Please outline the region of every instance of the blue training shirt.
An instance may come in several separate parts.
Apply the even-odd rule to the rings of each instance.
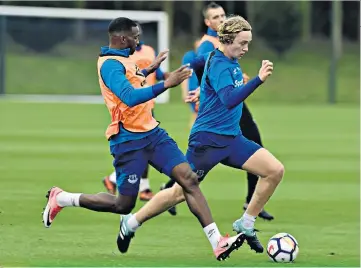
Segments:
[[[243,100],[257,88],[262,82],[258,76],[245,85],[243,85],[243,80],[242,71],[237,59],[232,60],[227,57],[220,51],[216,49],[209,55],[205,65],[200,90],[200,105],[197,117],[191,131],[191,135],[201,131],[210,132],[222,135],[228,135],[235,136],[241,133],[239,122],[242,114]]]
[[[194,71],[188,81],[188,87],[189,91],[192,91],[198,88],[199,86],[199,85],[196,73]],[[182,59],[182,65],[190,63],[197,57],[196,53],[193,51],[189,51],[185,53]]]

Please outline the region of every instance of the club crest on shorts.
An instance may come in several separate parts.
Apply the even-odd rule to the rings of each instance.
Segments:
[[[133,175],[129,175],[128,180],[129,183],[134,184],[138,181],[138,178],[136,174],[131,174]]]
[[[204,176],[204,170],[197,170],[196,173],[200,179],[201,178]]]

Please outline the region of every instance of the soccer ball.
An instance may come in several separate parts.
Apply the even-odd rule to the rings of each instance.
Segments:
[[[271,260],[275,262],[283,262],[285,263],[289,262],[293,262],[296,258],[299,252],[299,248],[297,240],[291,235],[287,233],[279,233],[270,238],[270,239],[267,246],[267,252]]]

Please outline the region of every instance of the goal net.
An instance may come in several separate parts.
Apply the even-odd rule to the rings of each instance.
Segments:
[[[0,82],[0,91],[2,88],[5,94],[20,94],[53,95],[58,98],[62,95],[100,95],[96,71],[96,62],[101,46],[108,45],[107,27],[110,21],[117,17],[127,17],[140,23],[143,30],[141,40],[155,48],[158,52],[169,47],[168,32],[168,19],[165,12],[147,11],[106,10],[34,7],[8,6],[0,6]],[[170,93],[166,92],[156,98],[158,103],[168,102]],[[168,59],[161,66],[162,70],[167,71],[169,64]]]

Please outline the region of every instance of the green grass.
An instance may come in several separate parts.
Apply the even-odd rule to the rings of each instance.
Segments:
[[[99,89],[96,72],[96,59],[99,49],[92,46],[61,45],[58,49],[56,54],[33,54],[10,50],[6,55],[6,93],[35,94],[99,94]],[[249,99],[260,102],[327,103],[330,56],[330,43],[317,43],[313,42],[307,46],[303,44],[288,53],[284,59],[279,59],[267,49],[259,45],[252,46],[249,53],[242,59],[241,64],[243,70],[252,76],[257,75],[262,59],[272,60],[276,66],[272,78],[267,81],[267,85],[256,91]],[[345,44],[342,57],[339,62],[337,73],[337,102],[342,103],[359,103],[359,90],[360,86],[359,79],[360,70],[359,63],[359,44]],[[185,46],[176,44],[171,48],[170,61],[172,70],[178,67],[183,54],[186,50]],[[171,100],[179,100],[181,95],[180,89],[172,89],[171,94]]]
[[[65,209],[57,218],[51,229],[45,229],[41,222],[41,212],[46,200],[45,195],[50,186],[57,185],[69,191],[91,193],[102,191],[101,178],[113,169],[107,143],[103,135],[109,119],[106,109],[103,105],[17,103],[0,100],[0,266],[215,266],[291,266],[275,264],[269,261],[266,254],[257,255],[244,246],[225,263],[218,263],[214,258],[209,244],[200,226],[185,204],[178,206],[179,216],[173,217],[166,213],[150,221],[139,229],[128,253],[124,256],[117,252],[115,240],[120,218],[116,215],[92,212],[76,208]],[[359,187],[359,110],[355,107],[337,106],[251,105],[251,109],[260,126],[265,144],[286,166],[285,179],[267,206],[268,210],[275,215],[276,220],[270,223],[257,219],[256,227],[262,230],[259,236],[264,245],[272,235],[281,232],[289,232],[299,240],[300,254],[293,266],[347,266],[359,267],[360,262]],[[209,175],[202,186],[221,233],[231,232],[231,223],[242,214],[241,206],[245,198],[247,186],[244,172],[218,165]],[[184,105],[157,105],[156,110],[157,117],[184,151],[187,144],[189,108]],[[156,190],[167,178],[151,169],[151,186]],[[143,204],[138,202],[138,208]]]

